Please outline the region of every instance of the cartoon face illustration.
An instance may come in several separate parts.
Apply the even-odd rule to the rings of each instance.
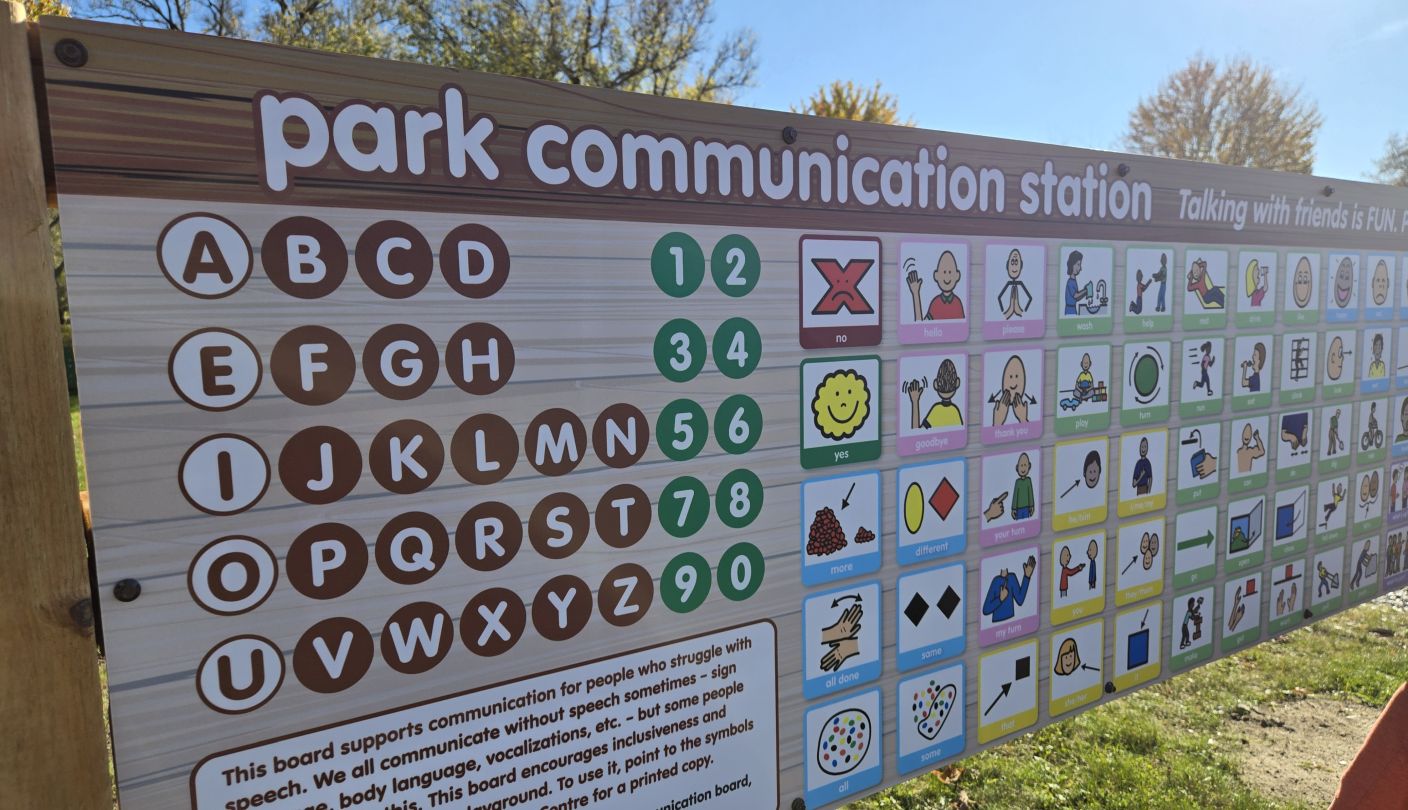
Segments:
[[[1349,305],[1353,291],[1354,275],[1353,261],[1348,257],[1344,257],[1337,266],[1334,281],[1334,299],[1337,306],[1342,308]]]
[[[1292,278],[1292,293],[1295,304],[1300,308],[1304,308],[1309,304],[1313,291],[1313,282],[1311,265],[1308,257],[1302,256],[1298,262]]]
[[[1084,462],[1083,479],[1088,488],[1093,489],[1099,484],[1101,473],[1101,458],[1097,451],[1092,450],[1087,455]]]
[[[956,258],[951,251],[945,250],[940,256],[933,274],[933,278],[941,291],[947,294],[952,292],[957,286],[962,277]]]
[[[1326,369],[1327,378],[1332,381],[1340,380],[1344,367],[1344,344],[1342,338],[1337,335],[1331,339],[1326,358],[1327,362]]]
[[[1016,464],[1016,472],[1020,478],[1027,478],[1031,469],[1031,461],[1026,453],[1021,453]]]
[[[839,370],[826,375],[816,389],[812,400],[811,407],[815,424],[824,436],[839,441],[853,436],[868,419],[870,395],[867,380],[852,370]]]
[[[1006,270],[1008,277],[1014,280],[1020,276],[1023,268],[1023,262],[1021,254],[1019,250],[1014,248],[1010,252],[1006,264]]]
[[[1089,543],[1087,549],[1087,558],[1094,561],[1099,553],[1099,546],[1096,540],[1092,539]]]
[[[1386,306],[1390,283],[1388,266],[1384,260],[1378,260],[1372,275],[1370,291],[1373,302],[1376,306]]]
[[[1077,645],[1074,638],[1068,637],[1061,642],[1053,669],[1055,674],[1063,676],[1069,675],[1078,670],[1081,665],[1081,661]]]
[[[1003,389],[1011,401],[1015,401],[1019,396],[1025,393],[1026,385],[1026,370],[1020,356],[1014,355],[1007,362],[1003,374]]]

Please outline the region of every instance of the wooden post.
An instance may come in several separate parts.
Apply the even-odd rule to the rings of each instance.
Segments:
[[[8,0],[0,24],[0,561],[0,762],[0,805],[19,808],[111,808],[113,804],[92,613],[54,281],[42,159],[24,7]]]

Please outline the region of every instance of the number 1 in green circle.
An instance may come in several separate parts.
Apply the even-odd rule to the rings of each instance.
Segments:
[[[725,399],[716,412],[714,427],[715,438],[721,447],[730,454],[739,454],[747,452],[755,446],[760,436],[762,427],[762,415],[759,405],[750,397],[743,394],[736,394]]]
[[[693,237],[681,232],[670,232],[659,238],[652,251],[650,261],[652,275],[658,287],[670,297],[683,298],[695,292],[701,284],[704,276],[704,258],[702,249]]]
[[[731,528],[742,528],[752,523],[758,515],[762,507],[763,499],[763,488],[759,477],[749,469],[738,469],[729,473],[721,480],[715,495],[717,513],[721,521]]]
[[[658,502],[658,510],[660,522],[665,531],[675,537],[680,538],[691,536],[700,530],[707,520],[709,512],[709,497],[707,489],[701,481],[691,476],[683,476],[670,481],[661,493]]]
[[[718,567],[718,586],[721,593],[730,601],[742,601],[748,599],[757,592],[764,578],[765,562],[762,553],[755,545],[745,542],[740,542],[728,548],[721,556]]]
[[[688,613],[698,608],[707,598],[710,587],[711,574],[706,560],[699,554],[692,552],[686,552],[675,557],[667,564],[660,578],[660,592],[663,603],[671,610],[677,613]]]
[[[690,320],[680,318],[672,320],[663,325],[654,340],[653,353],[657,368],[663,376],[674,382],[686,382],[696,377],[704,365],[707,347],[702,330]]]
[[[725,376],[735,379],[741,379],[756,369],[761,358],[761,337],[755,325],[747,319],[736,317],[724,321],[715,332],[712,347],[715,364]]]
[[[760,256],[752,241],[738,234],[731,234],[722,238],[715,246],[711,254],[710,264],[711,274],[717,287],[729,297],[741,297],[747,294],[756,286],[761,274]]]

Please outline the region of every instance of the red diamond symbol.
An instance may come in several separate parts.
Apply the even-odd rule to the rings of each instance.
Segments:
[[[941,520],[946,520],[959,500],[959,494],[948,478],[944,477],[929,498],[928,503]]]

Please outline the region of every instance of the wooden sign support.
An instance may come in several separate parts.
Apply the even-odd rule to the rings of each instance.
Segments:
[[[82,520],[79,504],[52,264],[41,148],[24,7],[8,0],[0,20],[0,382],[0,554],[4,558],[0,619],[0,740],[0,797],[10,807],[111,808],[113,803]]]

